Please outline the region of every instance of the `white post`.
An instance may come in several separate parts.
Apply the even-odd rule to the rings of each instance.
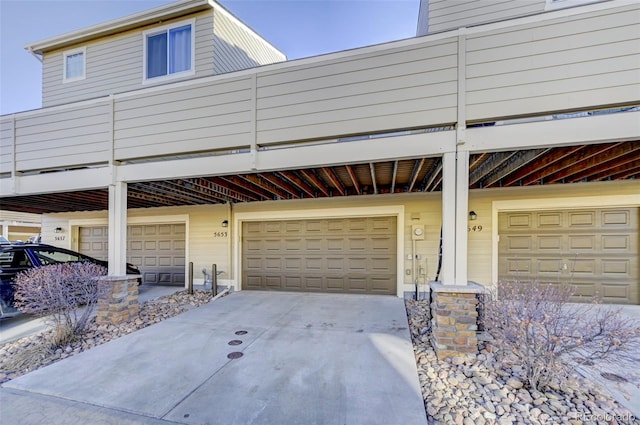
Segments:
[[[122,276],[126,275],[126,258],[127,236],[127,183],[123,182],[116,182],[109,186],[109,198],[108,249],[109,275],[114,276]]]
[[[441,282],[445,285],[451,285],[455,284],[456,228],[456,152],[448,152],[443,155],[442,182],[442,256]]]
[[[468,219],[469,171],[469,152],[459,148],[457,153],[456,170],[456,230],[455,253],[455,285],[467,285],[468,281],[467,273],[468,255]]]

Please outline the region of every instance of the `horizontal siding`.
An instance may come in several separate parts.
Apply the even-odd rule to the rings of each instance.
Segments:
[[[499,21],[528,15],[544,11],[546,0],[541,0],[429,0],[428,29],[429,33],[477,25],[483,23]]]
[[[216,9],[214,12],[214,36],[213,41],[214,63],[214,73],[219,74],[226,73],[272,63],[284,61],[284,57],[263,40],[259,39],[245,28],[240,26],[231,18],[225,13]]]
[[[63,51],[46,54],[43,63],[43,107],[83,100],[107,95],[135,90],[143,87],[143,32],[151,26],[88,44],[86,48],[86,79],[63,84]],[[195,34],[195,56],[196,78],[213,74],[213,29],[213,12],[207,12],[196,15]],[[177,19],[178,22],[192,17]],[[194,78],[193,74],[185,79]],[[166,25],[168,21],[161,24]],[[152,85],[148,83],[144,86]]]
[[[395,49],[336,60],[328,60],[309,65],[258,74],[257,83],[257,115],[258,143],[262,145],[287,140],[298,140],[333,137],[339,135],[379,131],[455,121],[457,78],[457,42],[455,37],[421,45]]]
[[[251,81],[249,77],[221,81],[216,84],[198,84],[171,90],[155,91],[133,96],[125,97],[116,101],[114,135],[115,159],[122,160],[147,156],[238,148],[249,146],[252,119],[251,110]],[[148,105],[158,105],[149,109]]]
[[[628,7],[515,27],[467,36],[467,116],[469,120],[532,114],[542,110],[551,111],[592,107],[609,104],[637,102],[640,96],[640,8],[636,5]]]
[[[0,119],[0,173],[5,173],[12,172],[13,168],[13,139],[14,135],[13,122],[13,116],[7,116]]]
[[[60,110],[46,111],[40,114],[31,114],[21,117],[16,123],[16,170],[21,171],[52,168],[68,167],[109,161],[110,139],[110,105],[106,103],[97,103]]]

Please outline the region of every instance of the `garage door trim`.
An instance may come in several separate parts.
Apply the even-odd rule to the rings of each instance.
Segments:
[[[403,297],[403,256],[402,251],[404,244],[404,205],[392,205],[390,206],[380,206],[345,208],[298,210],[282,210],[251,212],[238,212],[234,214],[233,233],[235,263],[234,267],[235,287],[239,290],[243,289],[241,284],[243,260],[242,249],[242,227],[245,222],[259,221],[304,220],[342,218],[371,217],[392,216],[396,218],[396,243],[397,257],[396,296]]]

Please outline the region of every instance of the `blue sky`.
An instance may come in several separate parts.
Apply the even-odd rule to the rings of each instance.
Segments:
[[[306,57],[411,37],[415,35],[419,4],[419,0],[219,0],[222,5],[285,53],[291,59]],[[173,2],[165,0],[0,0],[0,115],[41,108],[41,63],[24,50],[25,45],[57,35]]]

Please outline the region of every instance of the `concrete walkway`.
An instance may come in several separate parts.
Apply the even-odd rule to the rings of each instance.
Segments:
[[[403,302],[395,297],[318,294],[304,294],[243,291],[229,296],[8,382],[0,390],[0,423],[23,424],[239,424],[427,424]],[[232,360],[227,356],[235,352],[243,355]]]

